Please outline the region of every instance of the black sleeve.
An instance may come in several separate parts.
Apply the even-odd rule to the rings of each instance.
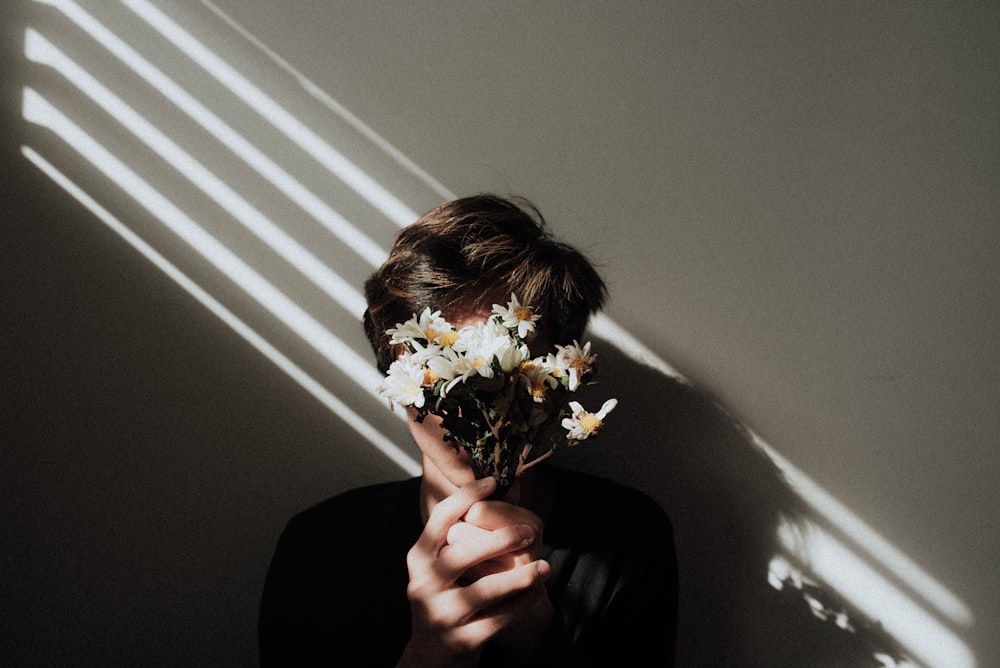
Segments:
[[[654,666],[673,666],[675,661],[678,603],[678,585],[677,564],[672,525],[660,508],[650,506],[649,521],[655,522],[644,526],[647,536],[621,575],[620,582],[607,605],[597,633],[581,644],[592,666],[616,666],[631,665]]]
[[[643,493],[597,478],[576,476],[570,479],[574,488],[565,496],[572,501],[559,507],[559,526],[552,526],[554,576],[548,583],[569,636],[570,650],[566,650],[557,632],[543,649],[555,656],[562,647],[570,658],[569,666],[674,666],[678,608],[678,577],[673,528],[668,516],[655,501]]]
[[[407,574],[405,555],[419,533],[419,510],[414,482],[370,486],[342,494],[299,513],[286,525],[278,541],[264,581],[258,620],[258,643],[260,666],[342,665],[347,658],[352,666],[394,666],[408,638],[410,629],[409,604],[406,596]]]
[[[310,550],[303,536],[297,533],[294,519],[284,530],[278,542],[265,579],[258,619],[258,640],[261,666],[307,665],[311,657],[323,656],[317,642],[326,635],[321,627],[320,602],[318,598],[317,574],[311,564]]]

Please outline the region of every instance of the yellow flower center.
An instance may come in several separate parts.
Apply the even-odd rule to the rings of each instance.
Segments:
[[[424,370],[424,374],[422,384],[423,387],[432,387],[439,379],[435,373],[429,368]]]
[[[531,383],[530,394],[534,397],[544,397],[546,393],[548,388],[544,381],[540,380],[536,380]]]
[[[425,337],[428,341],[433,341],[442,334],[433,329],[427,328],[424,333]]]
[[[515,315],[519,320],[524,321],[530,320],[532,313],[531,309],[527,307],[522,307],[515,310]]]
[[[590,434],[596,434],[600,429],[602,425],[602,421],[594,414],[590,413],[583,413],[578,419],[581,426]]]
[[[472,368],[476,368],[481,367],[486,365],[486,362],[483,357],[476,357],[471,363]]]
[[[453,345],[457,340],[459,335],[457,330],[451,330],[447,332],[440,335],[439,344],[444,347],[448,347]]]

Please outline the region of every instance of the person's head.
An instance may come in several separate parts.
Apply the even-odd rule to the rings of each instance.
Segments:
[[[476,195],[443,203],[398,233],[387,261],[364,283],[367,306],[363,326],[374,350],[378,367],[384,374],[399,352],[392,349],[384,332],[429,307],[453,322],[480,315],[487,318],[494,303],[506,304],[513,292],[522,303],[541,315],[536,340],[547,345],[568,343],[581,338],[591,315],[603,308],[607,287],[592,264],[578,250],[552,238],[539,211],[524,199],[513,200],[490,195]]]

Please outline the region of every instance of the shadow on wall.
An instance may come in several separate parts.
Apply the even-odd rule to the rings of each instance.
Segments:
[[[741,426],[707,392],[632,360],[606,341],[594,340],[599,365],[598,384],[584,390],[583,405],[596,405],[612,395],[620,400],[604,438],[558,457],[557,465],[610,476],[649,493],[666,509],[674,524],[680,572],[680,605],[677,666],[887,666],[875,656],[876,651],[896,660],[903,658],[895,643],[874,625],[863,624],[852,614],[853,631],[844,630],[831,618],[813,611],[800,589],[786,586],[779,590],[768,582],[769,564],[778,551],[777,529],[783,520],[798,524],[809,519],[808,509],[783,478],[781,472]],[[832,592],[812,591],[812,599],[848,609]]]

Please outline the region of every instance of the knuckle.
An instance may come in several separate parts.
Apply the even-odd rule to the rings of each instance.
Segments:
[[[408,583],[406,591],[407,598],[412,601],[424,600],[427,587],[424,581],[420,580],[412,580]]]
[[[466,562],[468,558],[468,550],[466,545],[462,543],[450,544],[441,550],[440,556],[443,566],[450,568],[458,567]]]
[[[452,650],[464,654],[471,654],[478,650],[485,639],[480,638],[475,635],[467,633],[456,633],[449,636],[448,643]]]
[[[419,569],[424,560],[423,551],[414,546],[407,552],[406,559],[406,564],[409,572],[412,573]]]
[[[519,567],[515,570],[518,573],[517,586],[520,590],[529,589],[539,579],[537,569],[533,563],[530,563]]]
[[[507,527],[504,531],[505,546],[509,548],[518,548],[525,547],[535,541],[537,534],[534,528],[529,525],[522,524],[515,526]]]
[[[439,600],[439,604],[427,607],[424,612],[424,622],[429,629],[439,634],[445,635],[455,633],[459,620],[456,614],[456,609],[453,605],[443,604]]]

